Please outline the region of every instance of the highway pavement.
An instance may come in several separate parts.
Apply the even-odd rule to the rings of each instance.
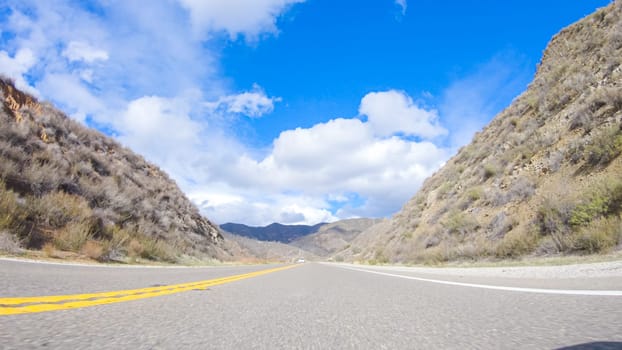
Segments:
[[[622,349],[622,276],[567,278],[508,278],[489,276],[469,276],[422,273],[404,268],[379,268],[333,264],[307,263],[288,266],[261,266],[174,268],[79,266],[0,260],[0,349],[559,349]]]

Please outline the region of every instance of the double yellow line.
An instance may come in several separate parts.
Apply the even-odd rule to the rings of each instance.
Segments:
[[[49,296],[4,298],[0,298],[0,315],[11,315],[71,309],[129,301],[173,294],[193,290],[204,290],[209,287],[228,283],[267,274],[291,268],[299,265],[290,265],[286,266],[237,275],[208,280],[186,283],[171,285],[119,291],[84,294]]]

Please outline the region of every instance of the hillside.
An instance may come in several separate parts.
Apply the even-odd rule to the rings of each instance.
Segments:
[[[434,262],[461,259],[503,258],[531,255],[598,253],[621,249],[622,237],[622,113],[622,2],[617,1],[565,29],[551,39],[546,49],[533,81],[525,92],[516,99],[439,170],[425,182],[419,191],[392,219],[374,226],[360,235],[339,255],[349,260],[380,262]]]
[[[380,220],[374,219],[352,219],[342,220],[332,223],[321,225],[316,232],[292,240],[289,244],[312,253],[321,257],[328,257],[348,247],[351,241],[355,239],[359,234]]]
[[[235,255],[253,257],[248,259],[259,259],[265,261],[291,261],[299,257],[304,257],[309,260],[316,260],[329,257],[335,253],[348,247],[350,242],[360,234],[379,220],[371,219],[349,219],[327,224],[323,223],[312,225],[286,225],[275,223],[262,227],[254,227],[241,224],[228,223],[220,226],[227,241],[238,243],[238,248],[228,249]]]
[[[216,226],[200,215],[197,209],[184,195],[175,183],[161,170],[111,139],[72,120],[47,103],[41,103],[31,96],[16,89],[10,80],[0,79],[3,106],[0,115],[0,249],[16,251],[21,248],[42,249],[49,255],[63,256],[63,252],[73,252],[101,260],[121,260],[140,258],[155,260],[175,261],[182,255],[213,258],[226,258],[229,254],[221,248],[222,237]]]
[[[227,223],[219,226],[221,229],[234,234],[255,239],[262,241],[271,241],[284,243],[288,243],[295,239],[318,231],[319,228],[324,224],[322,223],[311,226],[307,225],[285,225],[277,223],[273,223],[267,226],[259,227],[248,226],[243,224],[231,223]]]
[[[319,260],[320,257],[304,249],[296,247],[292,245],[273,241],[260,241],[255,239],[237,235],[222,230],[222,234],[225,240],[224,245],[226,250],[236,257],[239,262],[283,262],[287,263],[296,261],[299,257],[308,260]]]

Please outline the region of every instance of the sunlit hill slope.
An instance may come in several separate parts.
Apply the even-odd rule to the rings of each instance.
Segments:
[[[228,256],[221,246],[222,237],[216,226],[200,215],[197,209],[164,172],[138,155],[109,138],[70,119],[47,103],[41,103],[31,96],[16,89],[10,80],[0,79],[2,107],[0,114],[0,243],[0,249],[16,252],[21,248],[42,249],[49,255],[63,256],[64,252],[71,252],[102,261],[135,259],[139,258],[174,262],[184,255],[205,258],[222,258]]]
[[[434,262],[461,259],[502,258],[533,255],[601,253],[620,249],[622,240],[622,114],[622,2],[617,1],[564,29],[549,42],[532,83],[524,93],[518,97],[437,172],[426,181],[418,193],[391,219],[365,231],[352,242],[350,247],[336,254],[341,259],[377,262]]]

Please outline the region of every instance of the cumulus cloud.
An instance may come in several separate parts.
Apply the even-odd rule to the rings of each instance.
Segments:
[[[108,53],[104,50],[95,48],[87,43],[74,41],[71,41],[62,53],[63,56],[67,58],[71,61],[82,61],[90,63],[100,60],[105,61],[109,58]]]
[[[231,154],[234,158],[220,164],[216,178],[238,193],[236,197],[209,196],[210,190],[198,188],[189,192],[196,198],[206,198],[201,202],[204,212],[218,222],[236,221],[244,214],[244,222],[259,225],[285,220],[297,223],[311,223],[351,217],[368,216],[376,217],[390,214],[398,210],[417,190],[425,178],[442,165],[449,155],[448,151],[428,141],[416,141],[402,135],[379,135],[376,131],[378,126],[370,121],[363,121],[357,118],[337,118],[310,127],[283,131],[274,141],[272,147],[264,157],[254,158],[247,154]],[[210,172],[209,161],[204,161],[204,172]],[[401,114],[395,114],[396,119],[409,120]],[[411,111],[407,108],[398,112],[410,115]],[[368,95],[361,100],[361,106],[366,100]],[[230,200],[222,204],[223,198]],[[397,126],[393,131],[401,131]]]
[[[44,92],[46,98],[56,101],[60,108],[74,118],[85,123],[88,114],[99,113],[105,112],[106,108],[102,100],[96,96],[85,86],[81,83],[79,74],[71,73],[53,73],[51,72],[44,75],[35,85],[38,90]]]
[[[259,34],[264,32],[273,33],[277,32],[276,22],[277,18],[291,5],[304,2],[306,0],[239,0],[235,1],[227,0],[212,0],[208,1],[198,0],[179,0],[180,4],[189,11],[191,20],[196,33],[202,34],[211,32],[224,31],[233,39],[240,35],[244,35],[250,38],[256,38]]]
[[[12,58],[7,51],[0,51],[0,67],[2,67],[2,73],[8,77],[14,80],[17,87],[30,92],[38,96],[38,92],[25,80],[24,75],[36,64],[36,59],[32,51],[28,48],[19,48]]]
[[[393,90],[379,92],[373,92],[366,95],[361,102],[359,109],[359,114],[367,116],[368,122],[378,136],[389,136],[398,133],[402,133],[406,135],[415,136],[428,139],[447,134],[447,130],[440,125],[438,121],[438,112],[435,110],[426,110],[415,105],[412,99],[404,93]]]
[[[102,2],[90,7],[69,0],[47,1],[24,0],[12,3],[6,30],[11,32],[0,53],[0,66],[3,72],[89,125],[102,127],[122,142],[166,170],[202,209],[204,214],[218,223],[229,221],[260,225],[278,221],[288,223],[313,223],[357,216],[385,216],[394,213],[448,157],[449,151],[433,143],[448,132],[439,121],[437,111],[418,105],[404,92],[393,90],[374,92],[362,97],[358,116],[331,119],[309,127],[283,131],[267,149],[258,150],[248,146],[228,133],[229,129],[218,124],[242,114],[255,118],[271,112],[280,99],[269,95],[257,85],[246,91],[231,91],[218,72],[217,53],[204,44],[211,34],[224,31],[231,36],[261,37],[261,33],[275,33],[277,18],[298,0],[266,0],[239,2],[220,0],[203,2],[187,0],[156,2],[146,7],[137,2]]]
[[[164,98],[156,96],[149,96],[137,99],[129,103],[128,107],[121,117],[115,120],[115,129],[119,133],[118,138],[125,144],[134,149],[147,151],[150,159],[166,168],[177,172],[180,167],[179,161],[183,162],[189,159],[184,154],[195,152],[200,144],[200,137],[204,126],[190,117],[190,109],[191,101],[180,98]]]
[[[339,219],[325,208],[329,205],[320,198],[300,195],[271,193],[244,192],[237,195],[231,194],[239,191],[233,188],[224,188],[217,186],[206,191],[198,191],[190,192],[190,198],[198,204],[204,214],[217,223],[238,222],[254,225],[267,225],[274,222],[286,224],[312,224],[322,222],[331,222]]]
[[[205,106],[213,112],[221,112],[235,114],[239,114],[255,118],[272,112],[274,108],[274,103],[281,101],[281,98],[275,97],[268,97],[265,93],[259,86],[255,84],[252,91],[220,97],[216,102],[206,102]]]

